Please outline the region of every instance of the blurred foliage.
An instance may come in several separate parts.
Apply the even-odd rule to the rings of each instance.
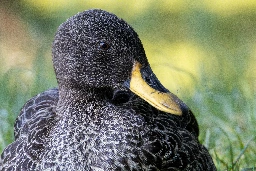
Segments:
[[[40,92],[57,85],[55,78],[51,61],[51,44],[58,26],[68,18],[78,12],[93,8],[100,8],[113,13],[127,21],[138,33],[144,45],[145,50],[155,74],[168,89],[179,96],[192,108],[198,120],[201,129],[200,140],[210,151],[219,170],[236,170],[255,167],[256,159],[255,127],[256,121],[255,95],[256,85],[255,79],[256,69],[256,0],[217,0],[213,1],[207,0],[174,0],[170,1],[142,0],[138,1],[98,0],[91,1],[81,0],[68,1],[64,0],[46,1],[25,0],[7,1],[1,1],[0,12],[0,120],[0,151],[13,140],[13,130],[12,126],[19,111],[25,101]]]

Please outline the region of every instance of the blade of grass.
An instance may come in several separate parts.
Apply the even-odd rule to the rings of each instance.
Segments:
[[[232,165],[235,166],[238,162],[242,156],[245,152],[252,140],[256,138],[256,136],[255,136],[250,139],[242,150],[238,157],[237,158],[233,163]]]

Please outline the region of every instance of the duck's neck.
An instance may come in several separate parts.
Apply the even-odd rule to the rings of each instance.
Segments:
[[[89,87],[81,89],[73,89],[60,87],[59,92],[59,100],[57,106],[57,115],[61,116],[62,117],[66,117],[80,120],[81,119],[85,117],[90,117],[96,114],[88,111],[95,111],[107,101],[107,90],[105,89],[101,89],[93,88]]]
[[[98,88],[86,87],[87,88],[78,89],[70,88],[60,87],[59,90],[59,100],[62,104],[63,103],[70,101],[76,102],[77,101],[82,101],[80,100],[87,102],[93,101],[102,100],[102,96],[107,96],[105,95],[107,91],[108,90],[101,88],[103,89]]]

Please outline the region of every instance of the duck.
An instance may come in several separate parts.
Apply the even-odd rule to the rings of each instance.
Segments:
[[[76,14],[59,26],[52,45],[52,59],[58,87],[47,90],[30,99],[23,107],[14,124],[14,142],[7,146],[1,155],[0,164],[0,171],[36,170],[103,171],[172,171],[180,170],[213,171],[217,169],[207,149],[198,141],[199,127],[196,118],[186,104],[162,85],[153,72],[147,59],[142,43],[134,29],[122,19],[111,13],[100,9],[91,9]]]

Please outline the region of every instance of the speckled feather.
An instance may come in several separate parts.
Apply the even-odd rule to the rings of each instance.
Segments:
[[[159,170],[163,171],[172,170],[182,170],[211,171],[216,169],[206,148],[198,142],[198,124],[192,112],[184,107],[182,116],[178,116],[161,112],[123,86],[123,82],[130,77],[133,61],[137,60],[144,66],[149,65],[139,38],[132,28],[125,22],[114,15],[101,10],[90,10],[77,14],[69,19],[59,27],[53,45],[53,61],[59,88],[48,90],[30,99],[23,107],[15,123],[15,141],[7,147],[1,155],[0,170],[9,170],[83,170],[88,171],[127,170]],[[111,47],[106,49],[99,48],[103,41]]]

